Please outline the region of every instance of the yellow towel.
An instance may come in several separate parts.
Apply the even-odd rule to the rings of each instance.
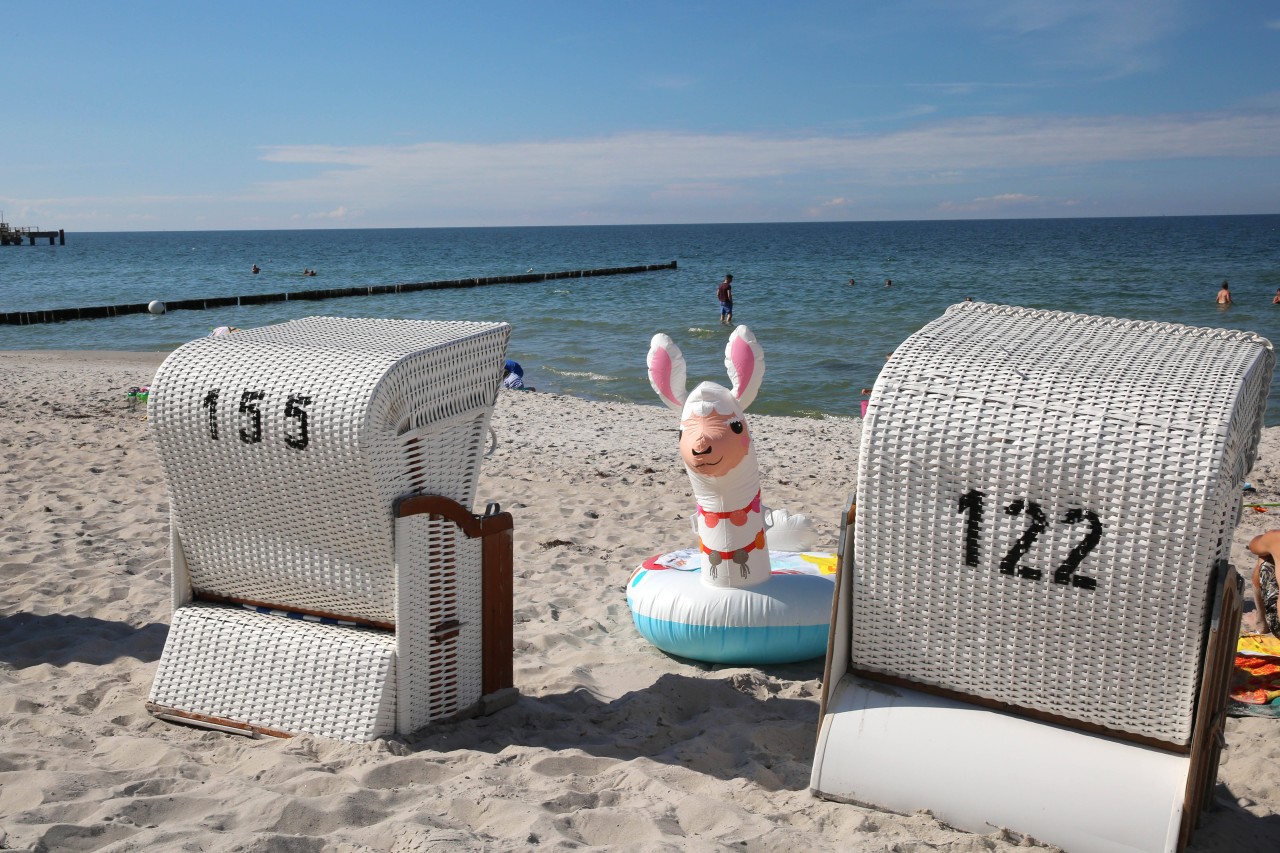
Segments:
[[[1266,655],[1280,657],[1280,639],[1270,634],[1250,634],[1239,637],[1237,648],[1239,653],[1254,655]]]

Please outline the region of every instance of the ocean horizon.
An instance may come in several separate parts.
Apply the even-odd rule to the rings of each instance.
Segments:
[[[542,390],[595,399],[657,404],[644,373],[648,341],[656,331],[671,335],[689,360],[689,381],[725,381],[722,354],[728,330],[719,324],[715,288],[726,273],[734,274],[735,322],[749,324],[765,349],[766,375],[754,412],[809,416],[858,414],[861,389],[872,385],[885,359],[903,339],[965,298],[984,302],[1255,332],[1275,342],[1280,335],[1280,221],[1279,215],[688,225],[546,226],[250,231],[66,232],[66,244],[0,247],[0,313],[232,296],[677,262],[676,270],[449,290],[271,303],[0,328],[0,349],[170,350],[221,325],[253,327],[309,315],[507,321],[514,327],[509,354],[524,366],[528,383]],[[1223,309],[1213,300],[1223,281],[1229,281],[1235,304]],[[1280,425],[1280,405],[1273,399],[1265,422]]]

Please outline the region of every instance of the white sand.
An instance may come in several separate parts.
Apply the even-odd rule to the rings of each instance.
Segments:
[[[821,662],[757,668],[696,666],[676,661],[649,646],[632,627],[623,589],[632,567],[653,553],[687,545],[691,492],[675,451],[675,415],[664,408],[584,402],[547,394],[502,393],[493,423],[503,443],[486,464],[476,504],[497,500],[516,517],[515,676],[521,701],[495,715],[442,726],[404,741],[350,744],[314,737],[254,740],[161,722],[143,709],[170,618],[167,497],[142,407],[130,409],[125,391],[149,383],[161,354],[0,353],[0,537],[0,578],[0,850],[383,851],[509,849],[987,851],[1035,845],[1000,830],[982,837],[953,830],[925,813],[901,816],[813,799],[807,789],[817,723]],[[859,421],[754,418],[766,503],[809,514],[819,523],[822,549],[834,551],[837,517],[855,482]],[[1193,842],[1193,851],[1280,850],[1280,722],[1232,718],[1215,800]],[[1278,501],[1280,429],[1264,435],[1262,460],[1250,476],[1262,502]],[[1252,570],[1243,544],[1272,520],[1248,510],[1231,549],[1236,567]],[[886,768],[886,772],[927,772],[927,768]]]

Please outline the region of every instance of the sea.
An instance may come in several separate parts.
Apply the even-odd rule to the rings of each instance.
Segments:
[[[765,351],[766,375],[752,412],[818,417],[855,415],[886,359],[904,339],[962,300],[1253,331],[1280,343],[1280,219],[1280,215],[1239,216],[741,224],[97,233],[69,231],[64,245],[0,246],[0,313],[338,288],[677,262],[676,269],[636,274],[321,300],[305,300],[21,326],[0,325],[0,349],[169,351],[220,326],[255,327],[311,315],[390,318],[506,321],[514,327],[508,352],[525,370],[526,385],[584,398],[658,405],[645,375],[650,337],[664,331],[683,349],[691,386],[706,379],[727,384],[722,356],[729,329],[720,324],[715,289],[726,273],[733,273],[734,323],[749,325]],[[1214,300],[1223,281],[1229,281],[1235,304],[1222,308]],[[1280,425],[1276,382],[1265,422]]]

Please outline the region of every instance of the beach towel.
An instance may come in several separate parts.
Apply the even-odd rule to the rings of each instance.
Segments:
[[[1238,641],[1229,704],[1227,711],[1231,716],[1259,716],[1280,718],[1280,639],[1268,634],[1241,636]]]

